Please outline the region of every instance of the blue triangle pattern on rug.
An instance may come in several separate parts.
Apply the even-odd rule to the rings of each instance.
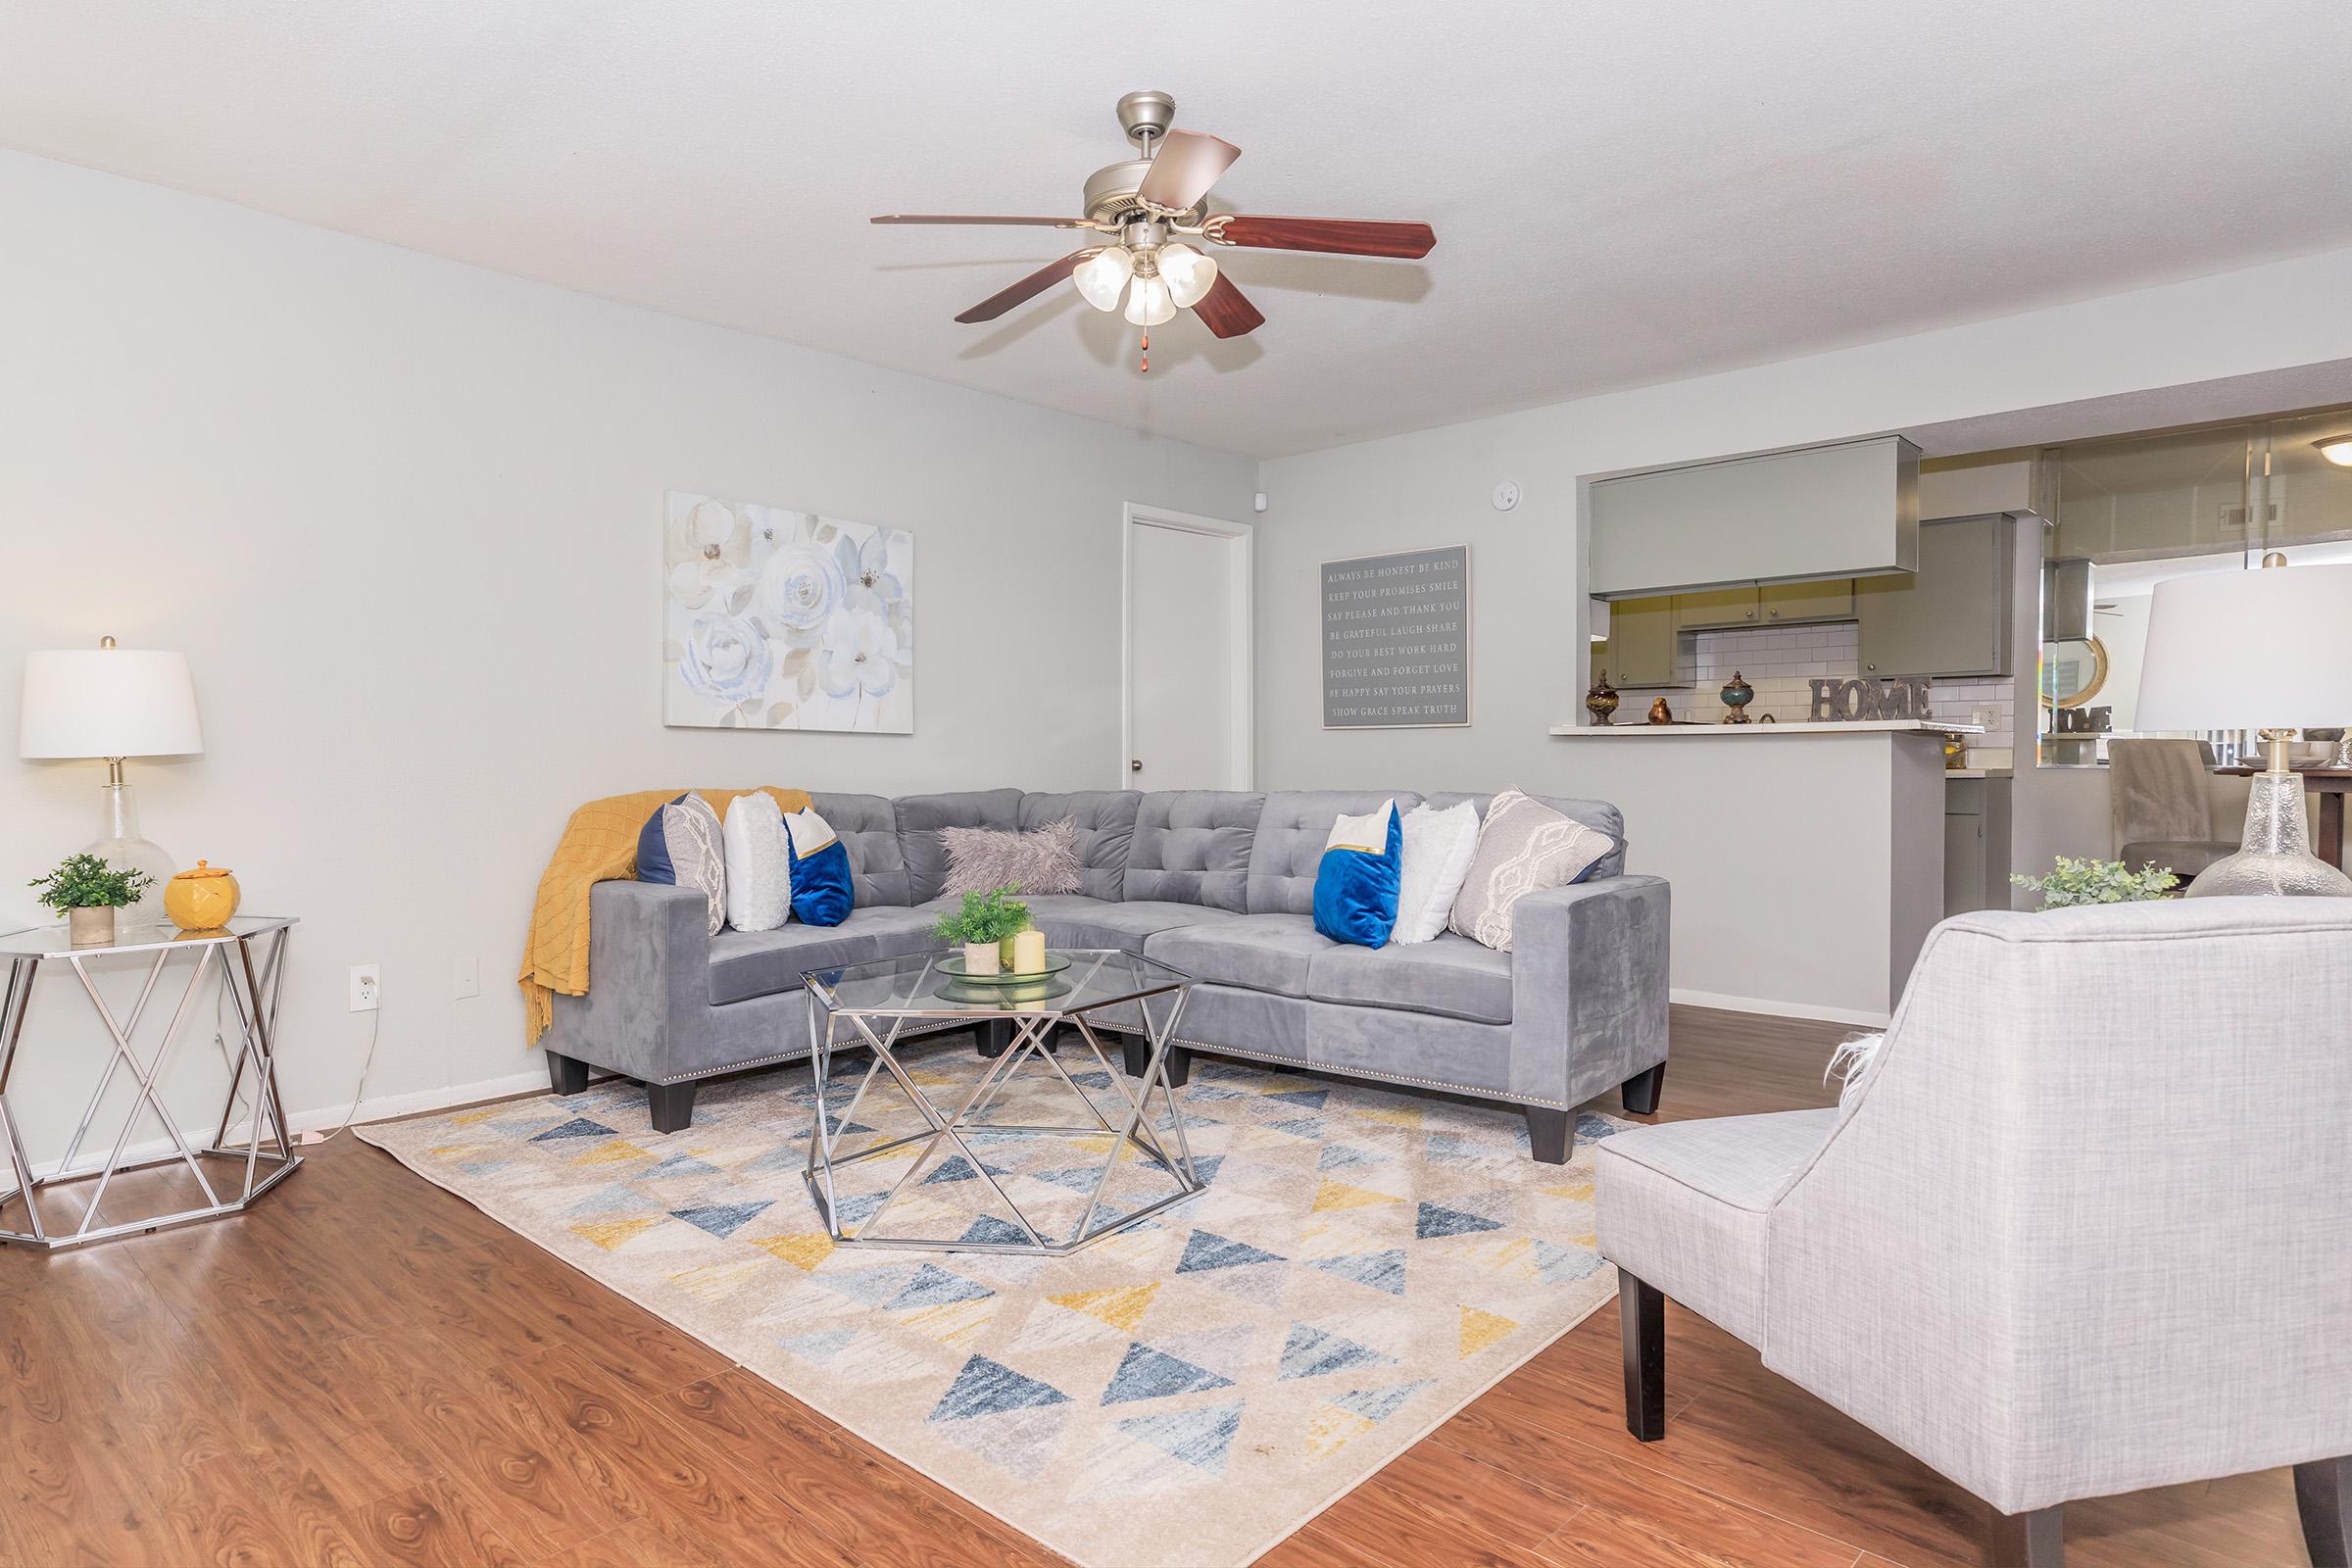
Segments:
[[[691,1175],[697,1176],[715,1174],[717,1168],[700,1157],[690,1154],[676,1154],[641,1173],[636,1180],[659,1180]]]
[[[1621,1128],[1604,1117],[1595,1113],[1586,1112],[1579,1115],[1574,1135],[1581,1140],[1602,1139],[1615,1135]]]
[[[960,1154],[952,1154],[918,1184],[925,1186],[974,1180],[978,1180],[983,1169],[991,1176],[1001,1176],[1007,1173],[998,1167],[986,1165],[976,1168]]]
[[[958,1420],[1068,1402],[1068,1396],[1049,1385],[1015,1371],[983,1355],[972,1355],[959,1372],[955,1381],[929,1416],[930,1423]]]
[[[672,1217],[690,1223],[715,1237],[726,1238],[748,1221],[772,1205],[772,1200],[764,1200],[751,1202],[691,1207],[669,1211]]]
[[[1320,1142],[1327,1134],[1327,1125],[1321,1117],[1310,1116],[1285,1119],[1265,1124],[1273,1129],[1305,1140]]]
[[[1538,1238],[1535,1242],[1534,1255],[1540,1279],[1546,1284],[1563,1284],[1587,1278],[1603,1266],[1603,1259],[1594,1251],[1585,1249],[1565,1247]]]
[[[614,1130],[584,1117],[579,1117],[541,1133],[529,1140],[534,1143],[572,1138],[612,1136]]]
[[[1330,1096],[1329,1089],[1288,1091],[1266,1095],[1263,1098],[1297,1105],[1304,1109],[1318,1111],[1323,1109]]]
[[[862,1269],[839,1272],[825,1271],[811,1277],[825,1289],[870,1306],[878,1306],[904,1289],[919,1265],[897,1263]]]
[[[1292,1324],[1281,1359],[1278,1376],[1285,1380],[1328,1375],[1360,1367],[1396,1364],[1396,1357],[1302,1323]]]
[[[1434,1380],[1425,1379],[1389,1388],[1353,1391],[1333,1397],[1329,1402],[1377,1423],[1385,1422],[1414,1396],[1434,1385]]]
[[[778,1344],[784,1349],[806,1360],[820,1364],[828,1362],[857,1338],[857,1329],[841,1328],[803,1336],[779,1339]]]
[[[1388,1156],[1344,1144],[1328,1144],[1318,1156],[1318,1170],[1326,1172],[1355,1168],[1360,1166],[1388,1162]]]
[[[627,1209],[642,1209],[650,1206],[645,1198],[626,1185],[617,1183],[599,1191],[563,1211],[565,1218],[577,1217]]]
[[[1406,1253],[1401,1248],[1382,1251],[1310,1259],[1312,1266],[1330,1273],[1400,1298],[1406,1294]]]
[[[869,1218],[882,1207],[888,1197],[888,1193],[877,1192],[840,1198],[834,1206],[838,1222],[846,1228],[861,1223]]]
[[[1481,1163],[1503,1156],[1501,1151],[1475,1143],[1454,1134],[1441,1132],[1431,1134],[1427,1140],[1426,1152],[1429,1158],[1452,1164]]]
[[[1475,1214],[1423,1201],[1418,1206],[1416,1222],[1416,1240],[1424,1240],[1501,1229],[1502,1223]]]
[[[465,1163],[459,1166],[460,1170],[468,1175],[480,1176],[492,1174],[512,1164],[512,1160],[501,1158]]]
[[[1121,1419],[1118,1423],[1120,1431],[1189,1465],[1213,1475],[1222,1475],[1232,1441],[1239,1431],[1244,1405],[1237,1403],[1206,1406],[1190,1411],[1157,1413]]]
[[[1286,1260],[1281,1255],[1202,1230],[1196,1230],[1189,1239],[1175,1271],[1180,1274]]]
[[[996,1216],[982,1215],[974,1219],[958,1239],[960,1243],[1030,1245],[1030,1237],[1019,1226]]]
[[[988,1298],[997,1293],[984,1286],[930,1264],[922,1264],[916,1273],[885,1306],[886,1310],[912,1310]]]
[[[1135,1342],[1126,1353],[1100,1401],[1102,1405],[1174,1396],[1231,1386],[1233,1380]]]

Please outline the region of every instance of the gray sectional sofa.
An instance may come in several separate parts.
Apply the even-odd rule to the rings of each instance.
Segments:
[[[1571,1152],[1573,1107],[1616,1085],[1633,1110],[1653,1109],[1667,1054],[1669,888],[1661,878],[1626,873],[1622,814],[1604,802],[1545,798],[1548,805],[1617,839],[1619,847],[1581,883],[1533,894],[1517,906],[1514,952],[1498,953],[1457,935],[1373,950],[1333,943],[1312,929],[1315,871],[1336,815],[1366,812],[1393,796],[1400,810],[1490,797],[1401,792],[1089,792],[1050,795],[1003,789],[898,798],[817,793],[813,805],[849,848],[858,905],[844,925],[708,935],[704,899],[697,890],[616,880],[593,888],[589,991],[584,997],[558,996],[546,1046],[556,1088],[576,1093],[593,1065],[646,1083],[658,1131],[686,1127],[699,1079],[806,1057],[810,1049],[803,971],[930,950],[948,869],[944,828],[1035,828],[1068,816],[1078,825],[1083,892],[1026,899],[1052,946],[1140,952],[1193,977],[1171,1071],[1180,1084],[1192,1050],[1512,1103],[1525,1109],[1534,1158],[1558,1163]]]

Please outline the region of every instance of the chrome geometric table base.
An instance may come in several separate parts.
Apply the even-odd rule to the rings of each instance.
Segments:
[[[808,1006],[817,1105],[805,1180],[827,1230],[836,1246],[989,1252],[1054,1256],[1069,1254],[1204,1191],[1194,1167],[1183,1113],[1167,1081],[1166,1052],[1186,998],[1181,986],[1169,990],[1164,1019],[1154,1022],[1149,997],[1123,998],[1138,1007],[1151,1045],[1150,1061],[1137,1093],[1110,1063],[1085,1012],[1116,1002],[1090,1003],[1082,1009],[1012,1014],[992,1008],[974,1013],[975,1018],[1012,1017],[1016,1038],[951,1110],[933,1102],[911,1078],[895,1054],[902,1034],[913,1019],[902,1011],[887,1015],[888,1034],[877,1035],[867,1014],[842,1006],[826,1012],[822,1035],[818,1031],[819,1003],[811,986]],[[1114,1140],[1083,1212],[1066,1236],[1049,1240],[965,1141],[967,1133],[1098,1138],[1107,1132]],[[961,1155],[1010,1212],[1026,1241],[983,1242],[886,1235],[879,1230],[884,1214],[944,1149]],[[981,1120],[1021,1064],[1031,1058],[1047,1063],[1092,1118],[1093,1125],[1005,1125]],[[843,1227],[834,1178],[837,1171],[919,1142],[925,1145],[913,1162],[853,1233]],[[928,1129],[848,1151],[837,1129],[848,1129],[878,1075],[886,1071],[925,1119]],[[1131,1146],[1171,1176],[1178,1190],[1140,1208],[1096,1222],[1108,1183]],[[1047,1047],[1055,1023],[1072,1023],[1124,1102],[1107,1117]],[[846,1044],[838,1029],[846,1023],[873,1057],[854,1097],[837,1118],[827,1114],[832,1055]],[[1151,1121],[1150,1108],[1154,1091],[1164,1100],[1173,1127],[1175,1150],[1171,1152]]]
[[[287,936],[293,921],[244,919],[220,935],[142,941],[128,932],[109,949],[0,952],[11,960],[4,1002],[0,1005],[0,1244],[59,1250],[239,1212],[303,1163],[293,1152],[274,1074],[273,1048]],[[77,976],[114,1048],[55,1173],[35,1177],[7,1093],[36,977],[49,962],[63,962]],[[222,988],[236,1014],[240,1044],[220,1125],[209,1144],[192,1146],[157,1090],[195,1001],[218,958]],[[118,1174],[183,1163],[207,1200],[202,1206],[101,1224],[99,1208]],[[174,953],[197,955],[188,984],[151,1059],[142,1065],[131,1045],[164,971]],[[155,953],[155,958],[126,1017],[119,1021],[87,971],[87,959],[106,953]],[[81,1171],[74,1168],[106,1094],[124,1067],[137,1090],[103,1166]],[[95,1186],[72,1229],[52,1231],[34,1195],[93,1181]],[[142,1109],[151,1109],[172,1149],[151,1158],[124,1160]],[[249,1142],[229,1148],[230,1121],[248,1066],[256,1082]],[[257,971],[253,950],[257,940],[273,936],[269,955]],[[9,1226],[12,1202],[23,1207],[28,1230]],[[229,1178],[216,1187],[207,1165]]]

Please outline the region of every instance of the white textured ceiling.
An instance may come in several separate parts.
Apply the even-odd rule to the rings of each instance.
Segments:
[[[0,143],[421,250],[1150,430],[1258,454],[1281,454],[2034,307],[2352,242],[2352,8],[2337,0],[1653,0],[1618,5],[1425,0],[1110,6],[1030,1],[804,4],[794,0],[280,0],[276,3],[22,0],[0,12]],[[1074,212],[1083,177],[1126,153],[1110,106],[1143,85],[1174,92],[1181,123],[1241,145],[1219,204],[1256,213],[1431,220],[1440,244],[1422,264],[1233,251],[1218,254],[1269,319],[1251,338],[1220,344],[1188,316],[1155,334],[1149,377],[1135,371],[1132,329],[1085,308],[1065,286],[989,325],[957,326],[954,314],[1073,246],[1060,230],[871,228],[865,217],[890,211]]]

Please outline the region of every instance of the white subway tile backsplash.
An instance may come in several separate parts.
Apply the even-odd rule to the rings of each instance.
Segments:
[[[1858,627],[1850,621],[1816,625],[1743,628],[1700,632],[1690,638],[1678,663],[1678,687],[1662,692],[1679,718],[1717,721],[1729,710],[1718,692],[1737,673],[1744,677],[1757,694],[1745,710],[1752,719],[1770,713],[1781,722],[1804,721],[1810,714],[1812,678],[1856,678],[1860,672]],[[1981,748],[2012,748],[2016,731],[2017,683],[2011,680],[1967,678],[1933,682],[1930,709],[1936,718],[1954,723],[1975,722],[1977,709],[1997,709],[2002,721],[1971,744]]]

